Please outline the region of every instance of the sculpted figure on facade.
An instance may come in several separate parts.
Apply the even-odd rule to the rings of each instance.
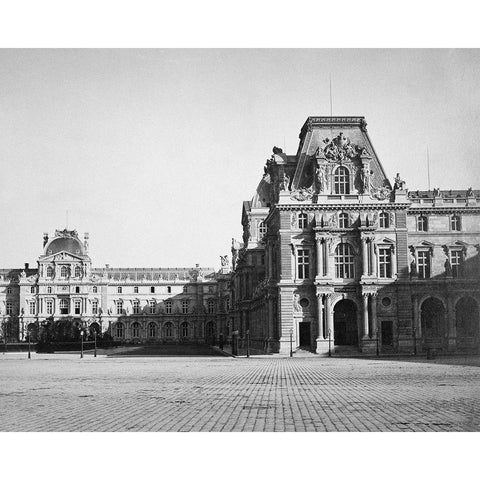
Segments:
[[[223,267],[228,266],[228,256],[226,255],[222,256],[220,256],[221,262],[221,266]]]
[[[404,190],[405,185],[405,181],[401,179],[401,178],[398,172],[394,180],[394,189],[397,190]]]
[[[321,193],[325,191],[327,187],[327,182],[326,167],[323,165],[318,165],[316,168],[315,172],[315,176],[317,188],[317,193]]]
[[[301,307],[299,301],[299,296],[298,294],[294,294],[293,297],[293,307],[295,312],[299,312],[301,311]]]
[[[371,187],[371,177],[373,173],[370,169],[369,165],[366,163],[362,164],[361,176],[363,191],[365,193],[369,192]]]

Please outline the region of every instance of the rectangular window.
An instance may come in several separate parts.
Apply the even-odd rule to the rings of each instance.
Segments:
[[[35,288],[33,285],[30,289],[30,291],[33,295],[35,292]]]
[[[36,311],[36,305],[34,301],[30,301],[32,302],[29,302],[29,314],[31,315],[35,315]]]
[[[92,314],[94,315],[98,314],[98,302],[97,300],[93,300],[92,303]]]
[[[299,249],[297,252],[298,277],[300,279],[305,279],[309,278],[309,250],[303,249]]]
[[[48,315],[52,315],[53,313],[53,300],[47,300],[46,303],[46,314]]]
[[[390,247],[379,247],[379,276],[382,278],[391,278],[392,274],[391,255],[391,251]]]
[[[11,287],[7,287],[7,294],[11,294],[12,292],[12,288]]]
[[[188,300],[182,300],[182,313],[184,314],[188,313]]]
[[[170,301],[166,301],[165,304],[165,309],[167,314],[171,314],[172,312],[172,302]]]
[[[122,287],[120,286],[118,287],[117,288],[117,293],[121,294],[122,292]]]
[[[139,291],[139,290],[138,286],[135,286],[134,289],[134,293],[138,293]]]
[[[299,229],[303,229],[307,228],[308,224],[308,219],[307,214],[303,213],[300,213],[298,219],[298,227]]]
[[[171,286],[167,286],[167,293],[171,293],[172,289]]]
[[[8,315],[12,315],[13,313],[13,306],[12,302],[7,302],[6,305],[6,314]]]
[[[149,313],[151,314],[155,314],[155,302],[154,300],[150,300],[149,303]],[[153,286],[152,288],[154,288]]]
[[[463,259],[462,252],[459,250],[452,250],[450,253],[451,263],[452,275],[455,279],[461,276],[461,268]]]
[[[77,286],[75,288],[75,293],[80,293],[80,288],[81,287]]]
[[[80,315],[81,313],[81,300],[79,299],[75,299],[74,302],[74,314],[76,315]]]
[[[151,293],[155,293],[155,287],[153,286],[150,287]]]
[[[122,315],[123,313],[123,302],[121,301],[117,301],[116,304],[116,314],[118,315]]]
[[[93,293],[97,293],[98,289],[97,286],[93,286],[92,291]]]
[[[430,278],[430,253],[427,251],[420,251],[417,253],[418,263],[418,278],[421,279],[425,279]]]
[[[133,313],[135,314],[139,314],[140,312],[140,302],[138,300],[134,300],[132,304],[133,306]]]

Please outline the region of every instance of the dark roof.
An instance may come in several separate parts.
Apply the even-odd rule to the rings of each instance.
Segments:
[[[55,254],[64,251],[76,255],[84,255],[84,248],[81,241],[79,239],[71,237],[60,237],[52,240],[47,247],[46,251],[47,255]]]

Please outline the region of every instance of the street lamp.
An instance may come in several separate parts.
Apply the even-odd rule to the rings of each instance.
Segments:
[[[84,331],[82,330],[80,331],[81,341],[81,351],[80,358],[84,359],[83,358],[83,341]]]
[[[250,356],[250,333],[248,328],[246,331],[246,348],[247,346],[246,355],[248,359]]]
[[[97,355],[97,332],[95,328],[94,333],[94,357],[98,356]]]
[[[27,330],[28,342],[28,359],[31,359],[31,345],[30,332],[31,331]]]
[[[417,351],[416,334],[416,328],[414,324],[413,329],[413,336],[414,352],[415,357],[417,355]]]
[[[328,356],[331,357],[331,330],[329,327],[328,332]]]
[[[378,358],[379,354],[379,329],[377,326],[376,331],[376,355]]]
[[[290,331],[290,357],[293,357],[293,328],[291,328]]]

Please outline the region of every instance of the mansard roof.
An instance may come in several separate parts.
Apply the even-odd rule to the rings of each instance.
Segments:
[[[85,255],[85,250],[84,246],[81,241],[78,237],[78,233],[74,230],[69,230],[65,229],[61,231],[56,229],[55,233],[54,238],[48,242],[45,246],[44,251],[44,255],[51,255],[62,252],[65,252],[76,255]]]
[[[128,279],[132,281],[140,281],[144,280],[149,281],[163,281],[188,280],[201,272],[202,277],[206,279],[213,279],[216,270],[212,268],[195,267],[195,268],[137,268],[92,268],[91,273],[101,276],[106,276],[114,280],[124,280]]]

